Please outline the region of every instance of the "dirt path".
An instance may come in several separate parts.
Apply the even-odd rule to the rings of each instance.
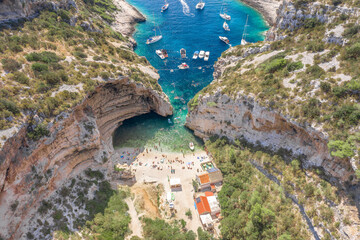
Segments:
[[[130,228],[132,232],[132,234],[126,237],[128,238],[125,239],[129,239],[133,236],[137,236],[141,238],[143,238],[142,232],[142,228],[141,223],[139,219],[139,217],[136,211],[132,200],[130,199],[132,198],[128,198],[124,200],[127,204],[129,208],[128,212],[130,215],[131,219]]]

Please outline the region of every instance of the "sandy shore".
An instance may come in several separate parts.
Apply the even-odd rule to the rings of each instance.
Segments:
[[[129,148],[124,148],[116,150],[119,155],[120,155],[118,161],[123,164],[128,164],[131,166],[131,170],[135,175],[136,181],[137,183],[132,187],[140,186],[143,184],[162,184],[164,187],[164,193],[161,197],[160,209],[166,209],[169,207],[166,203],[166,195],[169,191],[173,193],[175,197],[174,205],[177,212],[175,219],[185,219],[187,223],[187,228],[196,232],[197,228],[202,226],[197,212],[194,206],[194,195],[195,193],[192,184],[192,180],[196,178],[196,175],[206,172],[201,167],[201,163],[203,163],[211,160],[205,151],[199,151],[192,153],[185,154],[179,153],[166,153],[152,150],[148,150]],[[173,178],[179,178],[181,182],[181,190],[177,191],[171,191],[169,183],[168,181]],[[192,219],[190,219],[184,214],[190,209],[192,215]],[[175,171],[172,174],[171,170]]]
[[[146,20],[146,18],[141,12],[131,5],[124,0],[114,0],[114,4],[118,7],[119,11],[115,14],[115,20],[112,24],[111,26],[114,30],[119,32],[123,35],[129,37],[134,33],[136,23],[141,22]]]
[[[277,11],[277,10],[282,3],[282,0],[239,0],[242,2],[246,4],[260,12],[262,14],[269,25],[272,26],[276,23]]]

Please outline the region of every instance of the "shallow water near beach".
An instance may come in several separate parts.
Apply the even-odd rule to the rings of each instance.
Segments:
[[[188,146],[189,142],[195,142],[195,148],[200,149],[202,145],[201,140],[196,138],[191,131],[184,126],[187,112],[187,102],[199,91],[210,83],[213,79],[213,65],[222,52],[230,47],[219,40],[218,36],[225,36],[229,38],[231,45],[235,46],[240,44],[246,19],[248,14],[248,23],[246,41],[255,42],[265,39],[263,34],[268,28],[265,21],[257,11],[236,0],[225,1],[225,12],[233,18],[228,22],[231,32],[223,31],[222,25],[224,21],[219,15],[223,0],[205,0],[206,6],[202,11],[195,10],[195,6],[198,0],[169,0],[169,9],[161,14],[160,10],[164,0],[128,0],[129,3],[136,7],[147,17],[147,21],[137,25],[134,37],[138,44],[135,52],[141,56],[145,56],[154,67],[159,71],[160,77],[159,82],[174,108],[174,116],[164,118],[154,113],[139,116],[125,121],[114,133],[113,142],[115,148],[126,147],[143,147],[152,148],[160,142],[162,150],[177,152],[189,150]],[[154,20],[160,29],[163,39],[156,43],[149,45],[145,43],[147,38],[154,35]],[[202,59],[193,60],[192,56],[195,50],[210,51],[210,59],[206,62]],[[155,49],[167,49],[169,56],[167,60],[161,60],[155,53]],[[177,66],[185,61],[191,68],[186,70],[178,70]],[[185,48],[187,52],[187,59],[180,59],[180,48]]]

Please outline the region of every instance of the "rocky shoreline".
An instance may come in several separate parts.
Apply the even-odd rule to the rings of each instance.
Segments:
[[[275,25],[277,16],[277,11],[282,3],[282,1],[280,0],[242,0],[240,1],[246,4],[260,12],[265,19],[267,23],[271,26]]]
[[[133,6],[126,2],[126,0],[114,0],[114,4],[118,7],[119,11],[115,14],[115,20],[111,26],[113,29],[119,32],[123,35],[127,37],[131,37],[135,30],[135,25],[139,22],[141,22],[146,21],[146,17],[137,9]]]

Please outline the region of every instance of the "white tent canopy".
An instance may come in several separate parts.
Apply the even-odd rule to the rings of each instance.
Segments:
[[[173,178],[171,179],[170,180],[170,187],[177,187],[181,186],[181,182],[179,178]]]

